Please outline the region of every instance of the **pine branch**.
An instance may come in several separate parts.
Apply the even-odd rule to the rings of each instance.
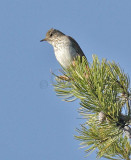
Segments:
[[[80,99],[80,106],[81,104],[80,112],[85,119],[86,119],[86,123],[83,125],[81,125],[81,130],[77,130],[81,136],[74,136],[79,140],[83,141],[81,144],[89,148],[85,152],[90,152],[98,148],[98,154],[97,154],[99,158],[103,156],[109,159],[124,159],[128,160],[131,153],[131,147],[129,141],[129,139],[131,136],[130,126],[129,126],[131,119],[131,110],[130,95],[131,95],[129,87],[129,83],[130,83],[128,75],[123,72],[118,65],[113,62],[108,62],[104,58],[100,64],[97,56],[93,55],[93,63],[89,64],[83,57],[82,64],[80,57],[75,61],[75,65],[71,65],[67,70],[63,68],[62,73],[65,76],[55,76],[56,83],[53,84],[57,95],[62,97],[65,101],[72,101],[76,99]]]

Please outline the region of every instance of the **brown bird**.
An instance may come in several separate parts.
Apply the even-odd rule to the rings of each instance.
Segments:
[[[70,64],[74,61],[77,56],[80,56],[82,59],[83,55],[85,58],[85,56],[82,50],[77,42],[71,37],[66,35],[60,31],[52,28],[53,29],[51,29],[46,33],[46,37],[45,38],[41,40],[41,42],[43,41],[47,41],[49,43],[53,46],[56,58],[61,65],[61,66],[65,68],[69,67]]]

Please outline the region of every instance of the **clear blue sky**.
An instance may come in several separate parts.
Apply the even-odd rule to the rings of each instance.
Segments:
[[[79,144],[80,142],[74,139],[73,135],[78,134],[75,130],[83,121],[79,119],[80,115],[76,112],[79,107],[78,101],[71,103],[63,102],[54,92],[52,84],[53,79],[49,69],[56,73],[60,67],[55,58],[52,46],[47,43],[40,43],[40,40],[45,37],[46,32],[53,27],[60,30],[66,34],[71,36],[77,40],[89,61],[92,61],[92,54],[97,54],[100,59],[107,58],[108,60],[118,62],[123,69],[131,77],[131,1],[129,0],[46,0],[2,0],[0,7],[0,159],[3,160],[85,160],[84,156],[86,155],[83,149],[79,149]],[[86,159],[95,160],[96,153],[95,152]]]

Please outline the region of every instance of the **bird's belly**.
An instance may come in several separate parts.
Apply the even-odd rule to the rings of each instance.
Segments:
[[[71,63],[77,55],[76,51],[73,49],[67,48],[69,49],[66,48],[61,50],[60,49],[55,51],[55,54],[56,58],[61,65],[65,68],[67,68]]]

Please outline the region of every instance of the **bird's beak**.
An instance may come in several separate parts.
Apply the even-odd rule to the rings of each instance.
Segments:
[[[47,41],[46,37],[45,39],[40,40],[40,42],[45,41]]]

